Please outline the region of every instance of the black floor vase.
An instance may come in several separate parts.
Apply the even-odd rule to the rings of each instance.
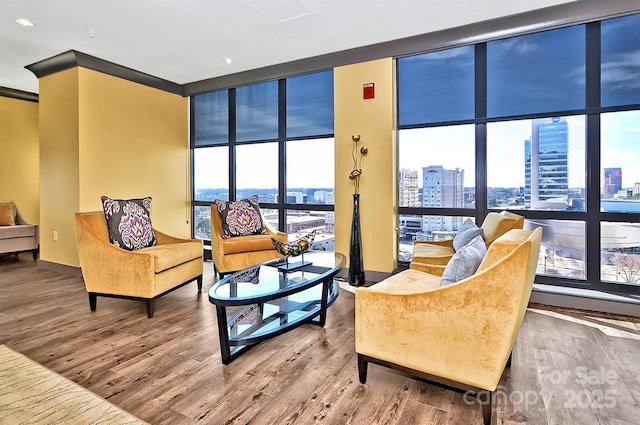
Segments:
[[[351,231],[349,262],[349,272],[348,276],[349,284],[355,286],[361,286],[365,284],[365,275],[363,267],[362,241],[360,225],[359,200],[360,194],[353,194],[353,213]]]

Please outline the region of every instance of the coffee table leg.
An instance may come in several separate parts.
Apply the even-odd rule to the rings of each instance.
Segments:
[[[221,306],[216,306],[217,318],[219,334],[220,348],[222,360],[223,364],[228,364],[232,361],[229,343],[229,337],[227,321],[226,308]]]
[[[333,282],[333,278],[332,278],[327,280],[327,279],[323,281],[320,315],[318,324],[322,327],[325,325],[328,305],[329,290]]]

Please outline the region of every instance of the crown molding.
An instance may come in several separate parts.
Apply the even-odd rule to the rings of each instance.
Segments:
[[[32,64],[25,67],[39,78],[65,70],[76,67],[82,67],[158,89],[183,96],[183,86],[179,84],[114,63],[74,50],[70,50],[47,59]]]
[[[0,96],[5,97],[28,101],[37,103],[39,100],[38,94],[20,90],[4,87],[0,87]]]

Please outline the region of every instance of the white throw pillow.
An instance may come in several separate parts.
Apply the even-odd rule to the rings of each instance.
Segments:
[[[487,251],[483,237],[479,235],[474,238],[466,245],[456,252],[447,265],[442,276],[441,286],[445,286],[456,282],[471,276],[475,273],[483,259]]]
[[[479,235],[484,237],[483,233],[483,229],[477,226],[474,221],[469,218],[465,220],[465,221],[459,229],[457,233],[454,238],[453,243],[454,250],[457,251],[469,243],[474,238]]]

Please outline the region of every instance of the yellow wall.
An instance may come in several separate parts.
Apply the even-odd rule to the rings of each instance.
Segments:
[[[78,69],[74,68],[44,77],[39,80],[40,161],[40,259],[55,263],[75,266],[79,265],[75,242],[75,227],[72,214],[78,210],[78,184],[79,180],[78,149]],[[53,231],[58,232],[58,242],[53,241]]]
[[[348,256],[353,203],[353,183],[348,177],[353,167],[351,152],[353,146],[352,135],[361,135],[360,145],[368,148],[368,153],[364,158],[362,164],[363,173],[360,182],[360,205],[364,267],[365,271],[390,272],[397,266],[397,222],[395,117],[394,62],[391,58],[334,68],[335,150],[335,224],[336,250]],[[375,98],[363,100],[363,83],[375,83]]]
[[[23,218],[29,222],[35,224],[39,223],[39,142],[38,103],[4,97],[0,97],[0,200],[13,200],[18,207]]]
[[[80,74],[79,102],[80,106],[80,190],[79,207],[81,211],[101,210],[100,196],[105,195],[119,199],[136,198],[152,196],[151,216],[154,227],[161,231],[180,237],[190,237],[190,156],[188,136],[189,112],[187,98],[84,68],[79,68]]]
[[[41,190],[41,260],[73,266],[79,266],[75,236],[74,212],[101,209],[100,196],[105,195],[115,198],[152,196],[152,221],[155,228],[179,237],[190,237],[189,188],[188,99],[183,97],[83,68],[74,68],[40,78]],[[58,232],[58,241],[53,241],[53,230]]]

